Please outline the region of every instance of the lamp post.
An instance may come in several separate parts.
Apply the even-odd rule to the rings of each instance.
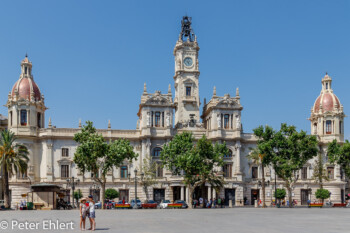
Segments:
[[[275,197],[275,207],[277,207],[277,199],[276,197],[277,193],[276,195],[277,191],[277,183],[276,182],[277,178],[277,174],[275,169],[274,168],[275,178],[275,195],[274,193]]]
[[[95,198],[97,191],[98,189],[99,191],[100,187],[98,184],[94,183],[90,186],[90,190],[92,190],[93,199],[96,203],[96,198]]]
[[[67,182],[67,189],[70,185],[72,188],[72,198],[73,202],[72,207],[75,208],[74,201],[74,193],[75,187],[79,184],[80,180],[75,178],[74,176],[71,178],[66,180]]]
[[[139,208],[137,206],[137,174],[138,172],[136,168],[135,168],[134,172],[135,176],[134,175],[135,189],[135,203],[133,207],[135,209]],[[141,180],[143,180],[144,174],[142,171],[141,176]],[[130,175],[132,174],[128,173],[129,180],[130,182]]]

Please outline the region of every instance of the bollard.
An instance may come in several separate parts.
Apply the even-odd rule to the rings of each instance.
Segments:
[[[258,201],[256,200],[254,200],[254,207],[257,208],[258,206]]]
[[[232,200],[229,200],[229,208],[232,208]]]

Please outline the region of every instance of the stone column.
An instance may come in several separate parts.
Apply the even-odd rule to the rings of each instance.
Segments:
[[[52,164],[52,151],[53,145],[50,139],[47,143],[47,147],[46,160],[47,161],[46,168],[46,173],[47,181],[53,181],[53,174],[52,169],[53,171]]]
[[[29,114],[30,114],[29,110],[26,110],[27,114],[27,126],[30,126],[30,122],[28,121],[30,121],[30,117]]]
[[[184,200],[184,186],[181,186],[180,197],[181,200]]]
[[[212,195],[211,194],[212,189],[211,186],[208,186],[208,203],[210,200]]]
[[[235,148],[236,150],[236,173],[237,179],[238,181],[242,181],[242,175],[240,161],[240,151],[241,145],[240,141],[237,141],[236,144]]]
[[[216,191],[213,187],[213,193],[212,197],[213,199],[216,198]]]
[[[185,196],[187,204],[189,205],[192,203],[188,203],[189,201],[189,191],[188,187],[184,188],[186,189],[186,195]]]

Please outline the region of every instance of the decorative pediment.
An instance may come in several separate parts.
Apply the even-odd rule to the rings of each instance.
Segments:
[[[148,99],[145,103],[145,104],[150,105],[166,105],[171,104],[167,98],[163,96],[159,93],[156,92],[155,94]]]
[[[74,161],[69,158],[63,158],[57,161],[59,163],[57,164],[64,165],[71,165],[73,162]]]

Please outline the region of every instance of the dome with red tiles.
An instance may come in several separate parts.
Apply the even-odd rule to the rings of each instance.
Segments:
[[[31,73],[32,63],[29,61],[27,55],[23,61],[22,59],[21,66],[21,74],[19,79],[14,85],[12,89],[11,94],[12,98],[21,99],[27,99],[33,101],[40,101],[41,99],[41,94],[40,90],[38,86],[33,79],[33,77]]]
[[[331,87],[332,79],[326,74],[322,80],[322,89],[320,94],[316,100],[312,109],[314,113],[320,113],[330,112],[338,110],[342,107],[338,98],[333,92],[332,88]]]

